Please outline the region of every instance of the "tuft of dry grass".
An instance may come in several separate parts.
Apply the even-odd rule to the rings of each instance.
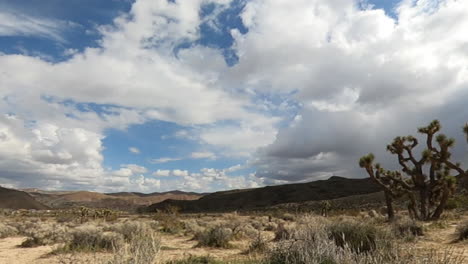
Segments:
[[[123,247],[118,249],[114,249],[112,258],[106,261],[105,264],[153,264],[156,260],[160,251],[160,240],[154,232],[144,233],[146,232],[140,232],[133,234],[128,244]]]
[[[422,225],[416,221],[411,219],[407,217],[396,220],[394,223],[393,222],[391,228],[393,233],[397,238],[401,238],[405,240],[406,241],[413,241],[419,236],[423,236],[424,234],[424,230]]]

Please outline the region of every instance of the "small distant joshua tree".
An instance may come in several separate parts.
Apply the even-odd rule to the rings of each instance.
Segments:
[[[450,149],[454,146],[455,140],[443,134],[439,133],[441,126],[438,120],[434,120],[426,127],[419,128],[418,132],[426,136],[425,149],[419,159],[415,157],[414,150],[418,145],[418,141],[414,136],[397,137],[387,146],[387,150],[397,156],[399,164],[402,168],[402,172],[385,170],[380,164],[374,164],[374,155],[371,153],[362,157],[359,162],[360,167],[364,168],[372,179],[374,179],[383,189],[385,195],[389,220],[394,220],[393,199],[400,197],[405,197],[409,200],[408,209],[410,216],[415,219],[422,220],[434,220],[439,219],[444,209],[448,199],[452,196],[456,188],[456,178],[465,180],[468,175],[468,171],[465,171],[461,168],[459,163],[455,163],[450,160],[451,156]],[[468,123],[463,128],[468,142]],[[437,143],[437,147],[434,143],[434,138]]]

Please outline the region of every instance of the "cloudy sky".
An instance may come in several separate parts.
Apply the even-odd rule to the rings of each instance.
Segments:
[[[0,0],[0,185],[19,188],[36,187],[47,189],[156,192],[176,189],[201,192],[323,179],[336,175],[348,177],[365,177],[364,172],[356,164],[360,156],[372,151],[385,166],[392,168],[395,162],[385,150],[385,146],[394,136],[412,133],[435,118],[441,121],[444,132],[458,140],[454,158],[468,164],[468,149],[460,129],[468,119],[468,2],[463,0],[371,0],[367,1],[337,0],[135,0],[68,0],[18,1]]]

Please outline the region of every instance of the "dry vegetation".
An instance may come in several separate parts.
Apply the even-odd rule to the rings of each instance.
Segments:
[[[49,263],[147,264],[151,263],[172,264],[192,264],[199,263],[218,264],[235,263],[280,264],[284,263],[301,264],[336,264],[395,263],[456,264],[467,263],[468,243],[468,216],[462,212],[456,211],[448,212],[444,218],[439,221],[430,223],[414,221],[402,215],[393,223],[387,223],[382,215],[374,211],[356,212],[346,215],[324,217],[312,214],[293,214],[280,211],[244,214],[229,213],[221,214],[202,214],[180,215],[176,211],[145,215],[132,215],[110,220],[105,218],[97,219],[83,219],[76,217],[64,222],[60,215],[35,213],[31,215],[6,214],[0,217],[0,263],[8,262],[8,259],[15,255],[18,263]],[[40,254],[33,262],[29,259],[21,260],[22,255],[34,254]],[[9,240],[16,245],[8,245]]]

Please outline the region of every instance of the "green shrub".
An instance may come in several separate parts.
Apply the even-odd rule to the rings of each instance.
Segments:
[[[195,239],[199,242],[198,245],[199,246],[213,247],[220,248],[230,248],[230,242],[232,239],[232,234],[233,234],[231,229],[218,226],[213,228],[200,232],[195,235]]]
[[[373,225],[365,223],[358,222],[347,220],[335,222],[329,225],[327,229],[330,240],[331,239],[335,242],[337,246],[344,248],[345,246],[350,248],[353,251],[358,253],[363,252],[367,252],[375,250],[377,246],[377,240],[381,237],[385,236],[383,232],[382,232]]]
[[[447,201],[445,208],[450,210],[451,209],[467,209],[468,207],[468,195],[466,194],[456,194]]]

